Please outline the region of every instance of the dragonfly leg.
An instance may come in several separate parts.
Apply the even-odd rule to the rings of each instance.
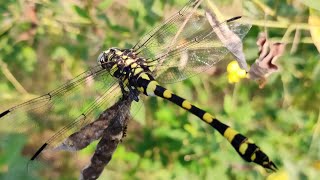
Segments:
[[[125,88],[125,86],[122,81],[119,81],[119,83],[123,96],[123,97],[127,97],[127,96],[132,99],[136,101],[137,102],[139,102],[139,92],[131,87],[130,85],[126,86],[127,87],[129,91],[128,92]]]
[[[140,95],[139,91],[131,87],[129,83],[128,87],[129,91],[129,97],[137,102],[139,102],[139,93]]]

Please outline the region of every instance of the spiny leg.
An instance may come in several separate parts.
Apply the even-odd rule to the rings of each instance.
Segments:
[[[175,94],[163,87],[158,84],[151,76],[147,75],[149,77],[142,77],[138,79],[138,84],[143,90],[146,95],[155,95],[168,100],[190,112],[195,115],[208,124],[214,128],[229,141],[234,148],[243,159],[249,162],[253,162],[262,166],[265,168],[275,171],[278,170],[276,166],[262,150],[254,143],[249,141],[248,138],[238,132],[227,125],[218,120],[215,116],[193,105],[189,102],[183,98]]]
[[[136,91],[138,90],[132,88],[129,84],[129,86],[127,86],[129,91],[128,92],[125,88],[125,86],[122,81],[119,81],[119,86],[120,84],[121,91],[123,95],[122,99],[123,98],[124,98],[128,97],[136,101],[137,102],[139,102],[139,91]]]

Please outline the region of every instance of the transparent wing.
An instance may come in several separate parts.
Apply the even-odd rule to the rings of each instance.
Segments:
[[[156,27],[139,40],[137,44],[132,48],[133,50],[140,53],[140,56],[147,58],[152,58],[161,53],[165,51],[167,47],[171,42],[173,38],[177,33],[177,32],[186,18],[189,14],[194,12],[194,11],[200,4],[202,0],[190,0],[183,8],[168,19],[163,23],[160,25]]]
[[[77,118],[62,128],[52,136],[45,142],[46,146],[46,150],[51,149],[55,150],[56,148],[60,146],[62,142],[71,135],[78,131],[83,127],[84,127],[90,123],[97,118],[97,117],[104,109],[108,108],[117,102],[120,98],[122,94],[121,89],[117,81],[114,81],[108,89],[109,90],[106,90],[104,94],[97,98],[88,106],[86,108]]]
[[[251,27],[249,24],[242,24],[236,21],[226,21],[221,23],[217,21],[212,23],[208,18],[207,11],[198,7],[202,0],[197,0],[195,1],[191,1],[177,13],[170,18],[163,24],[153,30],[136,45],[133,49],[142,57],[144,57],[153,71],[153,74],[160,83],[171,83],[183,80],[191,76],[204,71],[220,60],[224,58],[227,53],[231,51],[237,58],[240,50],[242,53],[242,43],[241,39],[245,36]]]
[[[99,66],[97,66],[83,73],[56,89],[44,95],[21,104],[7,110],[0,114],[0,126],[5,128],[6,134],[0,136],[0,140],[10,141],[10,134],[26,134],[31,145],[32,146],[28,147],[28,153],[27,155],[33,159],[37,157],[42,150],[53,150],[63,142],[65,138],[78,131],[83,127],[97,118],[99,114],[116,102],[118,101],[122,94],[116,79],[109,75],[110,74]]]
[[[213,29],[211,26],[204,28],[198,33],[189,36],[190,39],[183,43],[179,44],[171,50],[162,54],[150,61],[149,65],[153,67],[153,73],[156,78],[159,82],[166,83],[171,83],[183,80],[206,70],[221,60],[233,49],[238,49],[240,46],[242,50],[242,44],[240,40],[246,35],[249,30],[251,26],[244,24],[240,24],[236,22],[224,22],[224,23],[217,25]],[[222,36],[225,34],[229,34],[230,31],[237,37],[238,41],[225,41],[224,37],[228,40],[229,36]]]
[[[100,113],[99,117],[94,121],[81,128],[80,130],[64,139],[63,143],[59,143],[54,149],[56,150],[77,151],[82,149],[86,147],[91,143],[96,140],[100,139],[105,131],[107,131],[107,128],[111,129],[115,122],[119,119],[122,121],[125,117],[130,119],[130,114],[133,113],[133,116],[139,110],[142,104],[141,100],[138,102],[134,101],[128,96],[122,96],[122,98],[111,106],[108,105],[107,109]],[[118,93],[113,91],[112,91],[112,93]],[[109,101],[106,103],[110,104]],[[132,112],[129,114],[127,113]]]

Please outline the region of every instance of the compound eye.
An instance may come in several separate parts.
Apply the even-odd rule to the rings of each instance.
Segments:
[[[105,52],[101,52],[103,53],[100,53],[97,59],[97,63],[100,64],[104,63],[105,61]]]

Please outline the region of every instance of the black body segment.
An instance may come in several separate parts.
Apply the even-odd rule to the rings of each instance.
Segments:
[[[201,109],[196,106],[191,104],[190,102],[183,98],[175,94],[163,87],[158,84],[152,77],[152,76],[147,74],[148,79],[140,77],[137,81],[138,85],[143,89],[143,93],[147,95],[155,95],[170,101],[195,115],[218,131],[222,135],[224,136],[243,159],[249,162],[254,162],[268,169],[273,170],[277,169],[275,165],[268,157],[263,151],[261,151],[259,147],[253,143],[249,142],[247,137],[244,136],[238,132],[227,125],[218,120],[215,116]],[[149,92],[153,91],[153,93]]]

